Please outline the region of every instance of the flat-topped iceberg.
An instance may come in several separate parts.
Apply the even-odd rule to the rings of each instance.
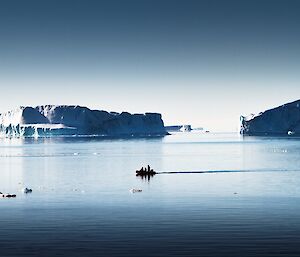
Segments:
[[[294,135],[300,134],[300,100],[298,100],[293,102],[285,104],[275,108],[262,112],[257,115],[253,114],[247,117],[241,116],[240,120],[241,122],[241,128],[240,130],[241,134],[248,135]]]
[[[161,114],[157,113],[133,114],[126,112],[118,113],[99,110],[92,110],[86,107],[61,105],[45,105],[34,107],[22,107],[0,114],[0,134],[5,137],[27,137],[48,136],[81,135],[93,135],[116,136],[161,136],[167,134],[164,125]]]

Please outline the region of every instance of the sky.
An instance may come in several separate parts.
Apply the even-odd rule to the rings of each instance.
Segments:
[[[117,112],[128,111],[133,113],[160,112],[166,125],[183,124],[191,124],[195,127],[204,127],[212,131],[237,131],[239,123],[239,116],[262,111],[300,98],[300,1],[294,0],[226,0],[94,0],[0,0],[0,113],[21,105],[62,104],[84,105],[91,108]]]

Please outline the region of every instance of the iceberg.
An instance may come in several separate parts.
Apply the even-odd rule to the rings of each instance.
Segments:
[[[44,105],[35,107],[22,106],[8,112],[0,114],[0,135],[3,137],[30,137],[53,136],[65,136],[88,135],[111,136],[162,136],[167,134],[164,127],[164,123],[159,113],[131,114],[127,112],[118,113],[114,112],[109,112],[101,110],[92,110],[86,107],[79,106],[57,105]]]
[[[240,119],[241,125],[240,129],[240,133],[244,135],[251,135],[255,136],[266,135],[280,135],[295,135],[300,134],[300,100],[298,100],[293,102],[281,105],[281,106],[262,112],[256,115],[252,114],[249,116],[241,116]]]
[[[189,132],[193,130],[191,125],[172,125],[170,126],[165,126],[166,131],[171,132]]]

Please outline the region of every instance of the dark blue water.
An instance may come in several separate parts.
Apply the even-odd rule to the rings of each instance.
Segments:
[[[182,133],[163,138],[122,140],[105,140],[93,138],[22,139],[4,140],[0,141],[0,192],[17,193],[17,199],[0,199],[0,256],[167,256],[300,256],[300,138],[242,138],[234,134],[206,134]],[[158,171],[215,171],[201,174],[157,174],[149,180],[136,177],[134,171],[142,165],[149,164]],[[26,186],[34,189],[32,194],[24,195],[19,190]],[[144,192],[132,194],[130,188],[140,188]]]

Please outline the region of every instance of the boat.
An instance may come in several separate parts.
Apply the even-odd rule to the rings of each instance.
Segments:
[[[152,176],[156,174],[156,173],[153,169],[152,170],[148,164],[147,168],[142,167],[140,170],[136,170],[136,176]]]

